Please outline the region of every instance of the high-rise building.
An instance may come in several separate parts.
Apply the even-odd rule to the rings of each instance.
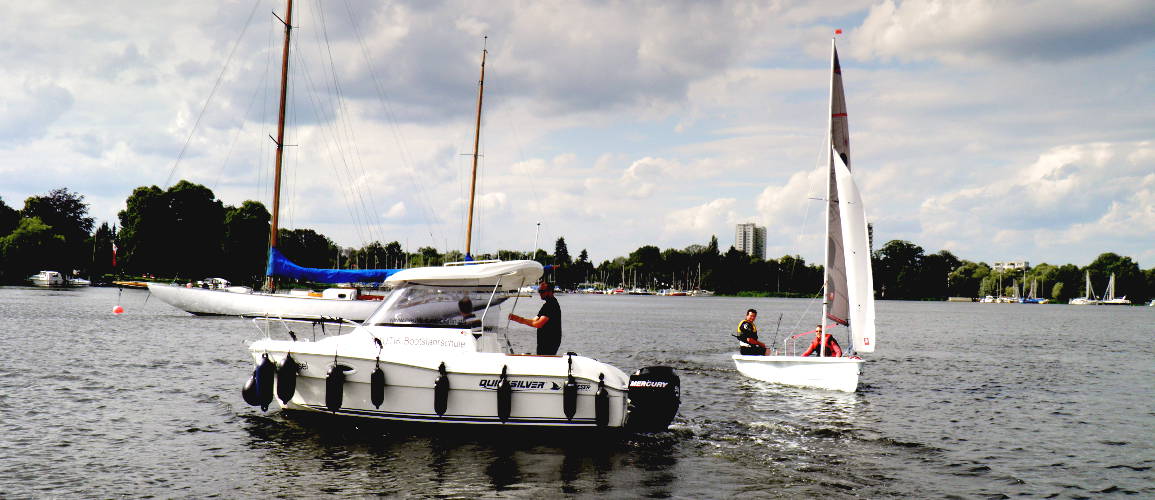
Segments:
[[[756,258],[765,259],[766,241],[766,228],[752,223],[736,224],[736,231],[734,248]]]

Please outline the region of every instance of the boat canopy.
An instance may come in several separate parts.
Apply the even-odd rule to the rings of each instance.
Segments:
[[[393,286],[399,286],[405,284],[414,284],[434,286],[477,287],[491,288],[498,286],[498,291],[514,291],[525,285],[536,283],[543,275],[543,267],[540,263],[530,260],[517,260],[474,263],[465,263],[461,265],[448,265],[441,267],[424,267],[402,270],[388,277],[386,284]]]
[[[290,261],[274,247],[270,249],[270,253],[267,267],[266,275],[305,280],[321,283],[382,283],[390,276],[401,270],[397,269],[376,269],[352,270],[310,268],[302,267]]]

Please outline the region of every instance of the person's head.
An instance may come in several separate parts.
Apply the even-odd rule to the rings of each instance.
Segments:
[[[751,322],[755,321],[755,320],[757,316],[757,312],[756,310],[751,308],[747,310],[746,316],[746,320]]]
[[[544,299],[553,296],[554,292],[554,288],[553,285],[544,281],[540,283],[538,288],[539,296]]]
[[[823,326],[821,325],[817,325],[815,330],[816,334],[817,335],[821,335],[823,332]]]
[[[460,314],[468,316],[473,314],[473,307],[471,299],[467,296],[463,296],[458,302]]]

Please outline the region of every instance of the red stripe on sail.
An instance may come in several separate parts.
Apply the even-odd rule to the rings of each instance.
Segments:
[[[832,117],[846,117],[848,116],[847,113],[836,113],[832,114]]]

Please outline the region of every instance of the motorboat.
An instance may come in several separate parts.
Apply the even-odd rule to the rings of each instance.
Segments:
[[[271,317],[253,318],[264,326],[264,338],[251,343],[248,351],[257,365],[242,392],[247,403],[267,409],[275,398],[282,409],[400,422],[562,428],[665,430],[674,417],[680,402],[680,380],[670,367],[645,367],[630,375],[611,365],[572,352],[561,355],[516,354],[505,332],[509,325],[501,306],[512,298],[516,302],[521,288],[538,283],[545,269],[536,260],[474,261],[471,255],[472,233],[486,50],[482,55],[464,262],[395,271],[384,279],[391,292],[364,323],[342,321],[353,330],[319,338],[304,339],[287,327],[295,322]],[[284,338],[273,336],[274,325],[285,325]],[[291,1],[286,13],[286,31],[291,24]],[[319,322],[324,318],[301,318],[295,321]]]
[[[57,271],[43,270],[38,273],[27,278],[34,286],[49,287],[60,287],[67,286],[67,282],[62,274]]]
[[[862,199],[850,170],[849,141],[846,104],[836,47],[832,39],[830,102],[827,140],[826,249],[824,272],[824,288],[821,324],[829,320],[835,322],[822,329],[823,335],[831,335],[834,327],[845,326],[853,348],[839,356],[826,357],[825,345],[811,356],[796,355],[792,344],[784,345],[782,350],[759,355],[733,354],[732,358],[738,371],[749,378],[786,385],[852,392],[857,390],[859,378],[864,361],[856,354],[873,352],[877,343],[869,239]],[[788,343],[813,331],[787,338]]]
[[[292,324],[273,318],[256,318],[265,336],[248,346],[256,367],[243,391],[246,402],[267,409],[274,400],[284,410],[403,422],[573,428],[628,429],[642,431],[665,430],[674,417],[680,402],[680,380],[670,367],[646,367],[630,375],[609,364],[571,352],[563,355],[515,354],[501,324],[509,325],[501,307],[516,296],[519,288],[540,279],[544,268],[534,260],[469,262],[403,270],[386,279],[393,292],[365,322],[346,332],[309,340],[287,328],[281,334],[276,325]]]

